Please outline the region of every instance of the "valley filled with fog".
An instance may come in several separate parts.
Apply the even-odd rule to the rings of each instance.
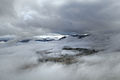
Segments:
[[[120,58],[119,49],[116,48],[120,46],[118,45],[117,44],[116,36],[112,34],[103,34],[101,33],[104,38],[99,35],[94,33],[95,34],[91,34],[88,36],[84,36],[87,34],[80,34],[85,37],[79,38],[74,36],[77,34],[72,35],[68,35],[52,34],[48,35],[44,35],[44,39],[43,40],[43,36],[38,38],[35,40],[25,41],[26,39],[22,38],[22,42],[19,41],[20,38],[15,37],[13,38],[9,41],[0,43],[0,79],[3,80],[41,80],[39,79],[46,80],[54,80],[52,79],[61,80],[102,80],[118,80],[120,79],[119,74],[120,74],[119,67],[120,69],[120,64],[119,62]],[[81,54],[77,56],[75,55],[80,53],[79,51],[63,49],[64,47],[73,48],[78,48],[89,49],[89,50],[93,49],[98,50],[98,52],[89,54],[81,53]],[[76,60],[72,62],[71,61],[67,62],[66,63],[66,59],[61,60],[63,61],[59,61],[59,57],[64,58],[60,56],[68,57],[65,55],[72,55],[72,57],[75,57]],[[67,37],[60,40],[58,39],[65,36]],[[3,40],[8,39],[6,35]],[[52,39],[56,36],[55,40],[51,40],[49,39]],[[46,40],[46,42],[45,37],[51,41]],[[113,42],[114,38],[116,42]],[[46,60],[48,61],[44,61],[44,58]],[[74,59],[73,58],[69,58],[72,59]],[[9,37],[10,39],[10,34]],[[112,46],[115,45],[114,47]],[[54,60],[49,60],[52,59]],[[43,61],[39,61],[42,60],[43,60]]]
[[[120,80],[120,22],[120,0],[59,0],[61,1],[53,0],[0,0],[0,80]]]

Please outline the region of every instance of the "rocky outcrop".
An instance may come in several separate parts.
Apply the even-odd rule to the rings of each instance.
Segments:
[[[68,47],[64,47],[63,50],[67,50],[76,51],[80,51],[78,52],[80,53],[75,56],[84,55],[90,55],[98,52],[98,50],[93,49],[81,48],[74,48]]]
[[[31,39],[25,39],[17,42],[26,43],[27,43],[31,41]]]
[[[59,57],[52,57],[44,59],[40,59],[37,61],[42,62],[52,62],[65,64],[71,64],[77,62],[73,56],[61,56]]]
[[[85,56],[85,55],[92,55],[92,54],[95,54],[95,53],[100,52],[98,50],[95,50],[95,49],[87,49],[87,48],[71,48],[71,47],[63,47],[63,49],[62,50],[70,50],[70,51],[74,51],[75,52],[77,51],[78,53],[73,55],[65,54],[64,55],[59,55],[59,57],[48,57],[47,56],[43,58],[40,58],[38,59],[39,62],[45,63],[45,62],[55,62],[55,63],[62,63],[62,64],[72,64],[78,62],[77,58],[81,56]],[[49,52],[47,51],[47,53],[44,53],[44,54],[51,54],[52,52]],[[39,54],[42,54],[43,53],[43,51],[42,52],[39,52]],[[37,54],[38,54],[38,51]],[[45,52],[45,51],[44,51]]]
[[[90,36],[90,34],[74,34],[70,35],[73,37],[77,37],[79,39],[84,38],[88,36]]]

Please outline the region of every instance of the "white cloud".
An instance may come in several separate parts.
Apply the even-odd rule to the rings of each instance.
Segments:
[[[117,0],[76,0],[59,0],[61,1],[53,0],[34,0],[36,1],[30,0],[19,0],[21,1],[15,0],[8,1],[6,0],[0,0],[0,18],[1,18],[0,20],[5,23],[9,23],[13,26],[18,29],[18,28],[25,32],[34,34],[35,33],[32,29],[36,30],[41,29],[45,30],[45,32],[49,31],[54,32],[76,32],[94,30],[102,30],[113,29],[113,27],[114,25],[114,29],[119,29],[119,24],[120,16],[119,18],[120,8],[119,1]],[[8,4],[9,2],[10,4],[6,6],[2,4]],[[37,34],[41,33],[43,32],[37,32]],[[8,32],[4,31],[5,34]],[[10,27],[9,30],[11,29],[12,30]],[[15,16],[10,16],[13,15]]]

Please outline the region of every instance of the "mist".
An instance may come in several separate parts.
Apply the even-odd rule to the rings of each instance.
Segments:
[[[101,52],[95,55],[85,56],[80,57],[78,58],[79,62],[77,64],[67,65],[63,65],[63,64],[47,62],[48,63],[38,63],[37,58],[38,60],[38,56],[36,56],[34,52],[35,52],[36,49],[40,49],[40,45],[36,44],[34,44],[35,47],[33,48],[33,44],[29,45],[22,45],[17,47],[5,48],[0,50],[2,54],[0,56],[0,79],[3,80],[35,80],[33,79],[38,80],[40,79],[45,80],[52,80],[54,79],[59,80],[63,79],[62,80],[99,80],[119,80],[120,78],[119,76],[120,72],[119,70],[120,66],[119,62],[120,58],[119,52],[108,52],[110,51]],[[32,51],[33,49],[35,51]],[[56,46],[58,45],[53,45]],[[42,47],[44,48],[43,45]],[[22,52],[21,50],[22,47]],[[32,47],[32,50],[31,49]]]
[[[2,36],[14,36],[14,39],[7,42],[0,41],[0,80],[120,80],[120,75],[119,77],[120,72],[119,67],[120,69],[120,53],[119,55],[120,49],[120,25],[120,0],[59,0],[61,1],[53,0],[0,0],[0,40]],[[57,57],[62,54],[67,54],[67,55],[75,53],[75,52],[61,50],[66,46],[76,48],[94,49],[100,52],[90,55],[85,55],[76,57],[77,63],[72,64],[68,65],[55,62],[44,62],[44,63],[37,61],[42,57],[35,52],[39,52],[41,54],[45,51],[52,54],[48,55]],[[54,35],[58,34],[64,36],[65,39],[56,41],[48,41],[38,42],[33,39],[33,37],[43,35],[50,35]],[[75,34],[89,34],[91,35],[81,39],[71,36],[70,34]],[[27,43],[23,43],[19,41],[26,39],[32,40]]]

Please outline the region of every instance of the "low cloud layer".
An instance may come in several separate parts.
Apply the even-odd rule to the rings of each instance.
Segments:
[[[19,0],[21,1],[15,0],[0,0],[0,35],[12,34],[27,35],[39,34],[43,34],[47,32],[57,32],[62,33],[77,32],[81,32],[107,30],[107,31],[112,30],[118,30],[119,32],[119,26],[120,16],[119,18],[120,12],[120,7],[119,0],[59,0],[61,1],[53,0]]]

